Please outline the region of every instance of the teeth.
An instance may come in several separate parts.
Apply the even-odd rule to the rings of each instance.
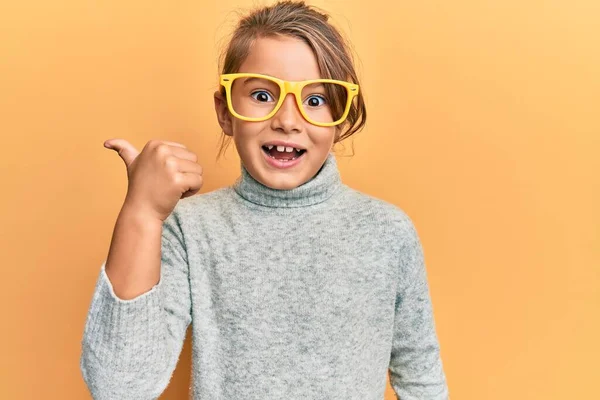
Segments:
[[[283,162],[288,162],[296,159],[299,157],[296,157],[296,156],[290,159],[284,160],[286,159],[278,159],[273,156],[269,154],[269,158],[270,157],[278,161]]]
[[[301,149],[292,147],[280,146],[276,146],[277,151],[281,152],[285,152],[290,153],[295,151],[299,152],[303,151]],[[265,147],[269,150],[273,149],[274,145],[265,145]]]

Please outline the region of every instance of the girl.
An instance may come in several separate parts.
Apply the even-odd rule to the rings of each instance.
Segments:
[[[217,119],[226,136],[233,139],[241,160],[241,177],[231,186],[193,197],[202,186],[202,170],[195,154],[179,143],[151,140],[140,153],[122,138],[106,141],[105,146],[119,152],[127,167],[129,182],[127,195],[116,224],[107,260],[102,266],[88,314],[82,343],[81,370],[86,383],[95,399],[155,399],[165,390],[176,367],[188,325],[192,324],[193,360],[193,399],[383,399],[388,371],[393,389],[403,400],[448,399],[448,392],[436,334],[422,248],[415,228],[408,216],[396,206],[353,190],[341,182],[332,146],[363,128],[367,114],[347,45],[325,15],[302,3],[286,1],[254,11],[240,22],[227,49],[220,84],[214,98]]]

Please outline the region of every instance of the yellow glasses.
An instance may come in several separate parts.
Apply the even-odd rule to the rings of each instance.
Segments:
[[[346,119],[353,100],[358,93],[359,85],[348,82],[330,79],[320,79],[300,81],[287,81],[266,75],[250,73],[221,74],[220,83],[225,89],[228,107],[231,113],[236,117],[245,121],[264,121],[274,116],[280,108],[288,93],[292,93],[303,117],[311,124],[326,127],[338,125]]]

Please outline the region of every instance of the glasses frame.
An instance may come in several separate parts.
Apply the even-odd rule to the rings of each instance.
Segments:
[[[225,87],[228,109],[237,118],[246,121],[255,122],[264,121],[270,119],[277,113],[288,94],[292,93],[295,97],[298,108],[306,121],[316,126],[329,127],[338,125],[345,121],[349,112],[352,102],[359,92],[359,85],[345,81],[329,79],[319,79],[299,81],[288,81],[267,75],[252,73],[234,73],[230,74],[222,74],[220,77],[220,85]],[[232,103],[231,88],[234,80],[242,77],[253,78],[259,78],[266,79],[275,83],[280,87],[280,95],[277,103],[272,111],[267,115],[263,117],[246,117],[239,114],[234,110]],[[305,111],[302,105],[302,90],[305,86],[314,83],[333,83],[338,84],[346,88],[347,92],[347,102],[343,114],[337,121],[329,122],[319,122],[312,120]]]

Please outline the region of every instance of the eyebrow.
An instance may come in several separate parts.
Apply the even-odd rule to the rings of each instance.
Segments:
[[[315,88],[322,87],[324,88],[325,86],[323,82],[315,82],[317,83],[312,83],[305,86],[308,87]]]
[[[243,81],[244,84],[251,82],[255,80],[265,80],[264,78],[252,77],[246,77]],[[312,83],[306,86],[313,87],[324,87],[325,85],[321,82],[315,82],[317,83]],[[297,82],[301,82],[309,80],[314,80],[312,79],[305,79]],[[268,81],[269,82],[275,84],[274,82]]]
[[[268,80],[262,79],[264,78],[252,77],[248,77],[244,79],[243,83],[246,84],[255,80],[267,81],[268,82],[271,84],[276,85],[276,83]]]
[[[248,83],[250,81],[257,80],[260,78],[254,77],[248,77],[246,78],[245,78],[243,82],[246,83]]]

